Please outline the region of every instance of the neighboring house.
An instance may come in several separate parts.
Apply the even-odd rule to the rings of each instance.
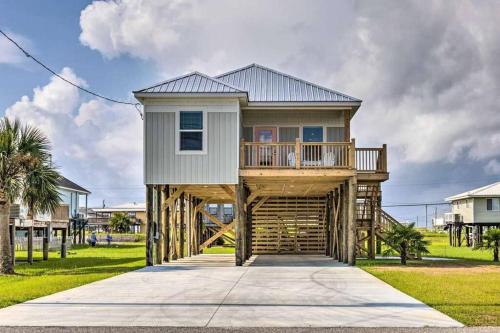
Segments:
[[[61,176],[58,182],[58,190],[60,194],[61,201],[59,206],[54,213],[39,214],[35,214],[32,219],[27,219],[28,211],[28,207],[18,201],[11,206],[10,219],[11,228],[13,228],[15,237],[12,240],[14,246],[16,240],[20,248],[29,247],[27,243],[33,242],[33,237],[39,237],[43,238],[43,242],[48,242],[46,251],[54,243],[66,242],[66,237],[70,235],[72,228],[70,221],[74,221],[75,218],[84,219],[85,217],[78,214],[80,207],[84,202],[85,212],[87,207],[88,196],[91,192],[79,185],[62,176]],[[59,240],[53,236],[62,235],[63,240]],[[31,250],[33,250],[33,244],[31,244]],[[64,256],[63,251],[60,255]],[[83,203],[80,201],[83,197]],[[46,258],[47,252],[43,258]]]
[[[471,245],[475,241],[479,240],[484,230],[490,227],[500,227],[500,182],[491,184],[446,198],[445,200],[451,203],[451,212],[445,214],[445,219],[450,235],[450,241],[451,245],[461,246],[464,237],[467,245]]]
[[[88,221],[89,228],[99,231],[109,230],[109,220],[115,213],[126,213],[131,219],[132,223],[131,228],[131,232],[136,233],[145,233],[146,212],[145,203],[136,203],[134,202],[110,207],[98,208],[90,208],[88,216]]]
[[[135,96],[144,106],[144,182],[147,188],[147,211],[149,227],[147,231],[147,261],[149,265],[183,255],[186,245],[188,255],[197,253],[227,232],[234,234],[236,241],[236,264],[241,265],[252,254],[268,253],[273,254],[294,253],[324,254],[353,264],[357,255],[375,256],[375,238],[383,238],[386,225],[397,222],[380,209],[382,182],[388,179],[386,145],[376,148],[359,148],[351,136],[351,122],[361,105],[361,100],[260,65],[254,64],[212,77],[196,71],[135,92]],[[234,219],[228,225],[206,210],[207,204],[234,204]],[[218,225],[219,231],[208,238],[203,237],[203,219]]]

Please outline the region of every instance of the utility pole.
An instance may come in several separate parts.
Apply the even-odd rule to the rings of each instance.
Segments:
[[[425,204],[425,227],[427,231],[428,228],[428,206],[429,205]]]

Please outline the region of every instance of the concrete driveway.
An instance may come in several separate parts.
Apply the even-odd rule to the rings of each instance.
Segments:
[[[210,256],[206,255],[184,260],[176,263],[146,268],[0,310],[0,326],[184,326],[215,327],[420,327],[428,326],[445,327],[461,327],[460,323],[395,289],[358,268],[344,266],[322,256],[258,256],[248,267],[235,267],[231,256]]]

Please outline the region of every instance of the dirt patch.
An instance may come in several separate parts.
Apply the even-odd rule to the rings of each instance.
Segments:
[[[429,267],[421,266],[396,266],[376,267],[372,267],[373,270],[379,272],[389,271],[408,272],[416,272],[430,274],[436,274],[440,275],[443,274],[456,273],[471,274],[478,273],[476,274],[485,273],[500,273],[500,265],[470,265],[464,264],[462,265],[448,265],[439,267],[437,266],[427,266]]]

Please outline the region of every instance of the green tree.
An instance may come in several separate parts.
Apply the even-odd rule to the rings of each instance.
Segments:
[[[486,232],[483,236],[483,238],[482,243],[478,244],[475,248],[476,249],[483,249],[492,250],[493,252],[493,261],[495,262],[499,262],[499,258],[500,238],[500,229],[490,229],[486,231]]]
[[[109,223],[111,228],[115,231],[122,233],[130,231],[130,227],[132,223],[131,218],[125,213],[116,213],[110,218]]]
[[[386,233],[385,242],[390,248],[384,251],[384,255],[391,255],[396,251],[399,253],[401,264],[406,265],[407,258],[410,253],[429,253],[427,247],[430,241],[424,240],[424,235],[414,228],[416,224],[412,223],[408,225],[397,224],[393,226],[391,230]]]
[[[49,212],[53,213],[59,201],[59,195],[56,184],[60,175],[50,164],[50,143],[44,134],[36,128],[29,126],[23,126],[18,120],[10,121],[3,117],[0,121],[0,274],[14,274],[14,268],[12,260],[10,239],[9,222],[10,208],[15,199],[20,199],[27,204],[31,214]]]

